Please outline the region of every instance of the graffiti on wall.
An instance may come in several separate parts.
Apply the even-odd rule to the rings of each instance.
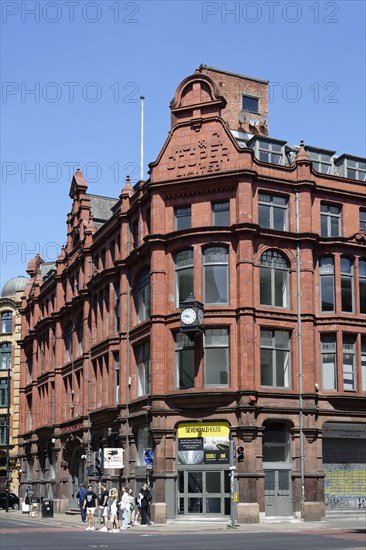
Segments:
[[[366,472],[364,464],[353,464],[343,462],[335,464],[324,464],[325,478],[325,504],[328,509],[341,508],[362,509],[366,509]]]

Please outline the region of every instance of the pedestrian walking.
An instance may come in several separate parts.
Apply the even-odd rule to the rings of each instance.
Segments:
[[[86,511],[84,506],[84,502],[87,491],[84,484],[81,484],[76,494],[76,498],[78,499],[81,515],[82,522],[86,522]]]
[[[117,491],[114,487],[110,490],[109,497],[109,498],[110,520],[112,524],[112,527],[110,532],[114,533],[119,532],[118,510],[118,496]]]
[[[132,495],[132,488],[130,493],[130,487],[125,487],[121,501],[122,519],[122,529],[127,529],[130,527],[129,522],[129,518],[131,507],[134,503],[134,498]]]
[[[94,514],[96,509],[98,505],[98,498],[91,485],[89,485],[87,491],[84,501],[84,507],[87,514],[88,526],[85,530],[95,530],[95,521]]]
[[[105,484],[101,484],[100,489],[99,504],[99,508],[101,515],[101,522],[103,522],[103,527],[99,530],[104,531],[108,531],[108,505],[109,493],[107,489]]]
[[[146,526],[153,523],[151,520],[150,512],[150,508],[152,497],[148,485],[144,482],[140,491],[139,495],[140,499],[141,525]]]

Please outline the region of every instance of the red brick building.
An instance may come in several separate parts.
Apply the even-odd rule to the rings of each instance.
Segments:
[[[22,307],[21,457],[24,483],[32,483],[36,494],[57,499],[61,510],[74,505],[78,483],[93,479],[102,449],[124,449],[124,469],[110,469],[104,460],[104,479],[111,485],[140,482],[149,477],[153,492],[153,511],[156,522],[179,517],[224,516],[230,514],[229,437],[246,458],[236,464],[237,514],[239,522],[254,522],[266,516],[299,516],[321,518],[337,496],[339,506],[360,508],[365,505],[366,279],[366,160],[302,145],[298,147],[268,136],[268,83],[203,66],[179,85],[171,105],[172,128],[156,161],[150,164],[150,178],[132,187],[127,180],[118,199],[90,195],[81,171],[75,172],[70,189],[72,207],[67,219],[67,242],[55,264],[46,263],[38,256],[28,264],[29,281]],[[181,304],[192,294],[203,306],[203,318],[196,319],[196,302],[180,321]],[[147,469],[144,457],[146,447],[154,451],[153,469]],[[193,336],[181,327],[197,327]]]

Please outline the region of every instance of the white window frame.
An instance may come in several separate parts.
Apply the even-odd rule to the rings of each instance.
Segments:
[[[341,223],[342,209],[339,205],[324,203],[326,202],[321,202],[320,208],[321,224],[321,238],[334,238],[338,237],[342,235],[342,230]],[[332,229],[332,220],[337,219],[338,231],[336,235],[331,235]],[[324,218],[326,221],[326,234],[322,234],[322,221]],[[338,210],[338,212],[335,211]]]
[[[269,226],[260,226],[266,229],[272,229],[278,231],[288,231],[288,198],[280,195],[273,195],[275,194],[259,191],[258,196],[258,222],[260,225],[259,218],[259,211],[261,206],[268,207],[269,209]],[[274,214],[276,209],[284,211],[285,213],[283,217],[284,225],[281,229],[275,228],[274,220],[275,218]],[[284,204],[278,204],[274,201],[277,199],[282,199],[287,202]]]
[[[356,391],[357,387],[356,370],[356,347],[357,335],[353,334],[343,333],[342,349],[343,353],[342,357],[343,361],[343,391]],[[349,363],[345,364],[345,355],[349,356],[352,360],[351,364],[349,369]]]
[[[336,333],[321,333],[320,338],[321,364],[322,387],[323,391],[336,392],[338,388],[337,371],[338,373],[337,364],[337,342]],[[329,373],[333,378],[333,384],[328,385],[333,387],[327,387],[326,379],[329,377]],[[327,356],[333,355],[333,362],[325,362]],[[328,366],[332,366],[333,371],[331,374]],[[325,365],[327,368],[327,372],[325,372]]]
[[[262,377],[262,356],[261,357],[261,387],[269,387],[279,389],[291,389],[292,379],[291,373],[292,369],[291,352],[291,332],[286,330],[275,330],[262,327],[260,331],[260,351],[262,355],[262,350],[267,350],[271,351],[272,385],[263,384]],[[285,366],[283,374],[284,380],[284,385],[279,385],[277,382],[277,351],[286,352],[285,362]],[[288,347],[283,347],[279,346],[277,338],[276,339],[277,333],[286,333],[287,337]]]
[[[229,381],[230,367],[230,349],[229,330],[226,328],[206,328],[204,336],[204,367],[205,387],[229,387],[230,379]],[[226,372],[227,383],[220,383],[210,384],[206,382],[208,376],[208,372],[210,368],[210,364],[207,358],[209,349],[226,349],[225,358],[225,363],[224,370],[220,371],[220,373]],[[209,338],[215,341],[209,342]]]
[[[202,260],[203,282],[203,296],[204,304],[211,305],[226,305],[230,303],[229,292],[229,253],[228,246],[226,245],[217,244],[212,246],[205,247],[202,252]],[[226,272],[225,276],[226,280],[226,301],[208,302],[206,297],[207,285],[207,274],[209,267],[221,266],[226,267]],[[209,256],[210,251],[214,256],[217,255],[225,256],[225,259],[209,260],[205,258]]]
[[[281,253],[275,250],[269,249],[262,253],[260,260],[260,280],[264,276],[265,270],[270,272],[270,278],[271,304],[262,303],[260,296],[260,302],[261,306],[288,309],[290,306],[290,276],[288,263],[286,257]],[[276,305],[276,272],[285,273],[285,284],[282,290],[282,305]],[[270,261],[266,259],[271,255]],[[278,260],[281,259],[281,266]]]

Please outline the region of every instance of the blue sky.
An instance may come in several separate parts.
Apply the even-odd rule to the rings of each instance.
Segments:
[[[89,193],[118,197],[127,174],[135,180],[139,177],[140,95],[145,95],[145,178],[147,163],[155,160],[171,126],[169,104],[179,83],[202,63],[231,71],[269,80],[272,92],[269,117],[269,134],[297,145],[302,138],[307,144],[365,157],[365,5],[364,1],[232,2],[144,2],[67,0],[18,2],[2,0],[2,94],[1,157],[2,169],[1,192],[1,285],[11,277],[24,273],[28,262],[39,251],[46,261],[54,261],[66,237],[66,217],[72,203],[68,196],[73,168],[80,167],[89,183]]]

